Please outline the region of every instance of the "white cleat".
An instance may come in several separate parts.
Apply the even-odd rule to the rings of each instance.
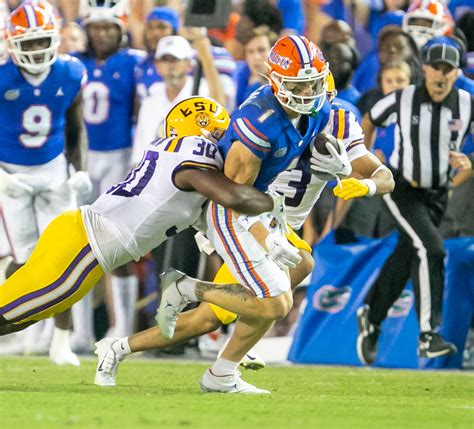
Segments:
[[[261,369],[265,368],[266,364],[264,360],[259,356],[251,350],[243,357],[240,363],[240,367],[241,366],[245,369],[247,369],[257,371]]]
[[[271,392],[267,390],[257,388],[257,387],[242,380],[240,372],[237,371],[229,375],[219,376],[214,375],[209,367],[206,371],[199,382],[201,389],[204,393],[215,393],[248,394],[271,394]]]
[[[123,359],[123,358],[113,350],[112,346],[119,338],[105,338],[95,343],[96,349],[94,353],[98,356],[98,362],[95,375],[95,384],[100,386],[109,387],[116,385],[116,377],[119,365]]]
[[[176,323],[180,313],[191,301],[187,295],[181,293],[176,282],[187,275],[177,270],[169,269],[160,275],[161,281],[160,287],[161,289],[161,300],[159,309],[156,318],[162,337],[166,339],[171,339],[174,334]]]
[[[80,365],[80,361],[77,355],[70,350],[69,348],[56,350],[55,347],[51,347],[49,353],[49,357],[51,362],[57,365],[69,365],[79,367]]]

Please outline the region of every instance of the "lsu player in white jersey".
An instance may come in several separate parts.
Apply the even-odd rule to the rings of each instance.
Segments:
[[[319,198],[328,180],[350,173],[341,163],[339,158],[333,155],[321,155],[311,146],[305,151],[294,167],[279,174],[269,188],[285,196],[285,211],[290,231],[287,237],[289,242],[299,250],[304,262],[290,271],[291,284],[293,291],[309,272],[305,266],[311,259],[311,247],[293,232],[301,227]],[[167,347],[213,331],[223,324],[230,324],[238,318],[236,314],[215,305],[202,302],[197,308],[181,313],[177,321],[175,332],[172,339],[166,339],[161,335],[159,327],[154,327],[125,338],[106,338],[97,343],[98,364],[95,377],[95,383],[102,386],[115,386],[118,368],[121,362],[131,353]],[[378,186],[388,192],[391,191],[391,174],[373,155],[368,152],[364,144],[364,134],[353,113],[347,111],[334,103],[329,114],[329,119],[321,132],[331,135],[338,139],[339,152],[346,155],[351,165],[353,174],[364,179],[373,192],[375,184],[371,177],[383,175],[382,179],[377,178]],[[335,195],[344,199],[363,197],[362,187],[355,178],[344,179],[344,187],[335,189]],[[234,284],[238,283],[225,263],[216,275],[215,282],[223,284]],[[241,365],[247,368],[260,369],[265,363],[248,352],[241,361]],[[241,380],[240,390],[230,387],[226,391],[238,393],[264,393]],[[333,98],[335,90],[329,75],[328,98]],[[267,215],[259,216],[267,227],[271,224]],[[274,228],[268,227],[272,232]]]
[[[157,140],[150,144],[141,161],[128,175],[124,181],[114,186],[91,205],[61,214],[45,230],[27,263],[0,286],[0,335],[20,330],[33,323],[66,310],[91,290],[104,273],[132,260],[137,260],[178,232],[197,223],[208,198],[234,210],[251,215],[271,211],[279,222],[283,222],[283,198],[275,194],[265,194],[250,186],[235,184],[222,174],[223,161],[216,145],[205,138],[196,135],[202,129],[210,136],[218,138],[228,126],[229,117],[225,109],[212,99],[200,97],[193,97],[176,105],[170,113],[170,117],[177,117],[176,111],[185,116],[179,120],[188,132],[180,137],[169,137]],[[168,136],[172,134],[174,124],[170,123],[167,129]]]
[[[51,5],[43,1],[29,1],[23,3],[8,16],[6,23],[6,44],[10,59],[0,66],[0,124],[2,128],[0,139],[0,204],[13,259],[7,270],[7,278],[26,262],[41,233],[50,221],[60,213],[74,206],[73,194],[83,194],[92,188],[83,164],[87,141],[81,115],[81,90],[87,76],[84,68],[80,62],[68,56],[58,56],[59,36],[59,23]],[[56,327],[50,349],[50,356],[54,363],[79,365],[77,357],[72,354],[69,345],[69,320],[66,316],[56,318]],[[32,344],[38,342],[34,337]]]

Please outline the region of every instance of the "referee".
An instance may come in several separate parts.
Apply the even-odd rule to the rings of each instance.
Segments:
[[[467,156],[459,152],[463,141],[473,125],[474,98],[467,92],[452,87],[459,73],[460,55],[456,49],[446,44],[437,44],[430,47],[425,54],[423,68],[424,79],[421,84],[393,92],[378,101],[364,118],[363,125],[369,137],[376,128],[396,124],[394,150],[388,162],[394,176],[396,189],[383,197],[386,204],[395,219],[400,236],[397,246],[387,260],[365,300],[365,305],[358,309],[358,331],[357,350],[359,358],[364,364],[372,364],[376,358],[381,323],[387,316],[388,311],[411,278],[414,286],[416,306],[420,328],[418,347],[418,356],[430,358],[456,353],[456,347],[443,339],[437,331],[441,321],[442,301],[444,282],[444,250],[442,237],[438,229],[447,205],[447,191],[452,171],[472,168],[472,164]]]

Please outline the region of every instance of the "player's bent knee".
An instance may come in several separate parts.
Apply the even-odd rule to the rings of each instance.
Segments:
[[[284,318],[288,314],[291,309],[293,304],[293,300],[292,293],[288,291],[277,297],[273,298],[269,304],[268,319],[273,320],[280,320]]]

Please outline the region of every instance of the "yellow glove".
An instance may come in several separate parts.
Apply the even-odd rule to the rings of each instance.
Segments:
[[[334,195],[345,200],[366,196],[371,196],[375,194],[376,188],[375,184],[372,180],[368,179],[360,180],[353,178],[348,178],[340,181],[333,190]]]

